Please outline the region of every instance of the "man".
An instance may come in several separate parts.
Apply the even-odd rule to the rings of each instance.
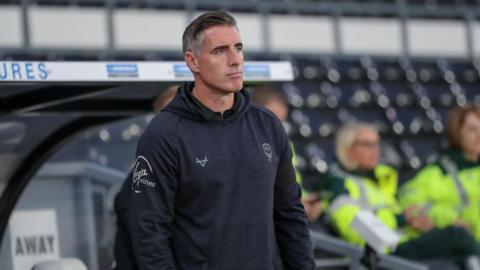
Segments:
[[[201,269],[235,270],[260,269],[265,270],[283,269],[314,269],[315,265],[304,211],[300,201],[300,191],[291,162],[292,155],[286,135],[280,122],[272,113],[250,104],[250,97],[243,87],[243,47],[234,18],[225,11],[206,12],[190,23],[183,35],[183,47],[185,62],[193,73],[195,82],[182,85],[173,101],[152,120],[139,141],[132,179],[131,202],[131,221],[133,246],[140,269],[145,270],[178,269],[182,270]]]
[[[416,209],[401,210],[395,197],[397,192],[397,172],[391,167],[379,164],[380,148],[380,139],[377,131],[373,126],[366,124],[351,123],[341,128],[337,134],[336,145],[336,153],[339,164],[333,164],[329,169],[327,180],[327,188],[333,194],[329,210],[333,225],[340,236],[347,241],[357,245],[364,245],[365,241],[352,227],[352,222],[358,212],[363,209],[372,211],[381,222],[394,231],[408,225],[426,233],[413,237],[409,235],[403,235],[401,242],[393,254],[410,259],[465,258],[469,256],[478,254],[478,249],[472,236],[461,227],[450,227],[442,229],[432,229],[432,222],[428,217],[413,214]]]

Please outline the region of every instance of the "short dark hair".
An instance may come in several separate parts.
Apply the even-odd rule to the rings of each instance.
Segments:
[[[191,51],[195,53],[198,53],[201,47],[202,39],[200,38],[200,34],[209,27],[218,25],[237,26],[235,18],[230,14],[225,11],[219,10],[217,11],[212,11],[206,12],[201,15],[192,21],[186,28],[183,34],[182,39],[182,44],[183,52]]]
[[[451,110],[448,115],[447,122],[447,137],[449,146],[457,149],[462,150],[461,140],[462,142],[461,134],[461,130],[464,124],[466,116],[470,114],[473,114],[480,118],[480,106],[473,104],[462,107],[457,107]]]

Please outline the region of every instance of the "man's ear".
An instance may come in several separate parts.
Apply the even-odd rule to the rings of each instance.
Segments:
[[[197,59],[194,53],[190,51],[186,51],[184,55],[185,62],[189,68],[190,68],[192,72],[197,73],[195,72],[199,72],[199,69]]]

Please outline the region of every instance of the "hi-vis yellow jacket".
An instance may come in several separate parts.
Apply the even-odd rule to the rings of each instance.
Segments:
[[[432,219],[437,228],[443,228],[453,224],[458,220],[467,223],[476,240],[480,240],[480,163],[467,161],[463,156],[461,152],[452,149],[439,156],[436,162],[423,168],[416,176],[401,187],[399,194],[400,205],[404,208],[413,205],[421,206],[422,214],[428,214]]]
[[[400,209],[395,198],[397,188],[398,174],[394,169],[385,165],[378,165],[373,172],[361,173],[363,172],[350,172],[343,169],[338,164],[333,164],[330,168],[327,177],[327,190],[333,194],[329,208],[332,223],[341,238],[351,243],[362,246],[365,242],[363,239],[351,226],[353,220],[358,211],[365,209],[373,211],[377,217],[387,226],[393,230],[397,230],[398,224],[397,220],[399,217]]]

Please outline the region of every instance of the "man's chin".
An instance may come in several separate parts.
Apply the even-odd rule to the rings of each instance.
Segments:
[[[242,89],[243,87],[243,79],[242,81],[234,84],[233,89],[236,89],[233,91],[238,91]]]
[[[243,87],[244,79],[243,81],[243,76],[238,76],[234,77],[229,77],[227,81],[225,82],[233,89],[241,89]]]
[[[243,82],[241,83],[237,83],[231,84],[227,87],[224,89],[229,89],[225,91],[232,92],[236,92],[240,91],[243,87]]]
[[[221,92],[228,93],[232,93],[240,91],[243,87],[243,81],[237,82],[233,82],[229,81],[231,82],[220,84],[216,84],[218,85],[211,84],[210,87],[214,88],[221,91]]]

